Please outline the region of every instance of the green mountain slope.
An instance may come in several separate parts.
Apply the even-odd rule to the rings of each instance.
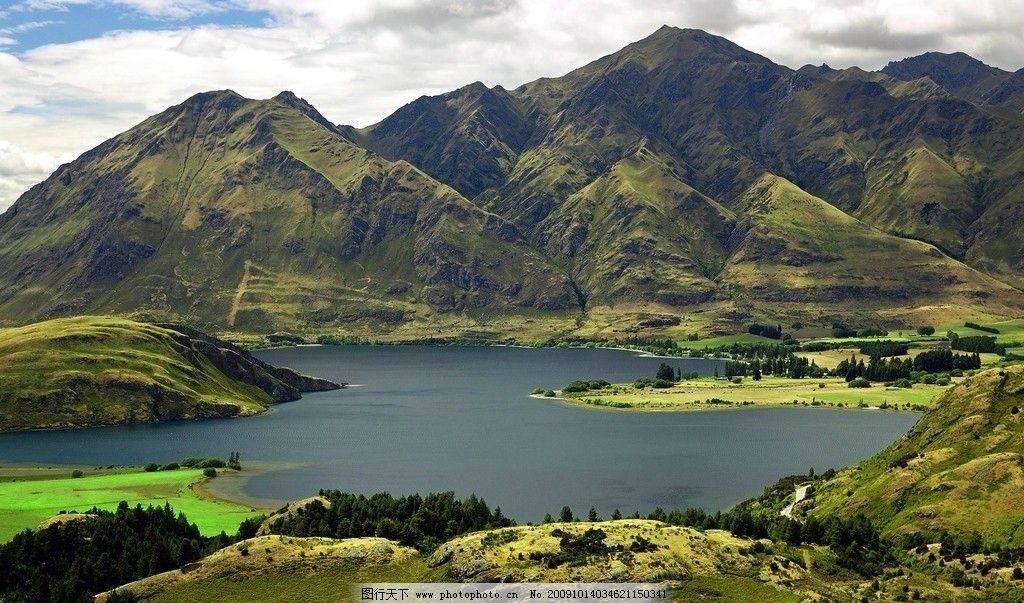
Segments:
[[[181,326],[148,324],[110,317],[83,317],[53,320],[16,328],[0,329],[0,430],[83,426],[247,415],[265,411],[271,404],[299,399],[302,392],[336,389],[341,386],[325,380],[305,377],[287,369],[270,366],[235,346]]]
[[[964,57],[953,57],[944,78],[931,68],[939,84],[928,78],[928,66],[890,67],[880,73],[807,67],[795,72],[706,32],[663,27],[647,38],[559,78],[544,78],[510,91],[495,89],[505,105],[518,107],[514,141],[504,146],[494,143],[474,147],[474,159],[489,149],[502,149],[491,160],[515,163],[504,178],[478,193],[475,202],[514,221],[558,259],[567,262],[587,296],[599,298],[624,287],[608,280],[598,261],[577,258],[579,249],[608,249],[607,229],[593,228],[595,241],[588,241],[580,223],[590,215],[615,215],[627,196],[608,194],[608,179],[642,149],[674,179],[728,211],[739,221],[755,219],[739,209],[747,192],[765,172],[779,176],[870,225],[894,235],[933,243],[947,254],[1014,284],[1020,282],[1022,248],[1015,208],[1024,177],[1024,116],[961,94],[963,87],[983,78],[1003,80],[1011,75]],[[707,250],[703,270],[692,270],[688,234],[669,226],[669,235],[645,224],[643,235],[651,240],[648,266],[632,257],[628,266],[644,280],[661,265],[666,277],[628,290],[645,292],[648,299],[686,304],[692,300],[728,297],[728,283],[706,279],[736,251],[727,245]],[[452,110],[442,115],[425,107],[466,105],[449,95],[418,100],[360,133],[367,141],[380,140],[392,155],[418,162],[424,136],[442,156],[455,135],[474,126],[475,114]],[[698,211],[685,217],[711,239],[722,239]],[[887,255],[923,249],[887,238]],[[429,163],[439,179],[470,177],[438,166],[436,157]],[[927,286],[900,289],[890,301],[913,299]],[[830,281],[823,269],[820,287],[838,292],[846,285]],[[627,239],[637,238],[635,227],[620,230]],[[488,137],[503,137],[499,128],[488,128]],[[475,85],[473,98],[481,98],[482,89]],[[465,89],[451,94],[468,99]],[[896,277],[915,281],[911,272]],[[531,131],[523,146],[523,129]]]
[[[933,537],[945,530],[963,537],[978,531],[986,542],[1019,547],[1024,545],[1024,412],[1024,371],[1017,367],[1004,370],[991,370],[973,377],[950,390],[937,400],[907,435],[871,459],[843,471],[815,493],[814,515],[866,513],[892,533],[919,532]]]
[[[746,218],[733,234],[736,249],[720,278],[740,289],[735,294],[739,297],[755,299],[767,307],[803,306],[830,302],[850,313],[869,308],[890,317],[912,314],[921,300],[961,307],[984,304],[996,308],[1003,299],[1019,303],[1018,291],[944,255],[936,248],[925,243],[892,236],[870,226],[781,178],[766,174],[748,190],[737,204],[737,211]],[[1000,311],[1013,313],[1015,305],[1006,305]]]
[[[24,195],[0,221],[0,310],[13,319],[98,310],[121,312],[146,311],[153,315],[248,329],[339,322],[369,315],[400,321],[406,314],[478,307],[564,309],[578,303],[570,281],[522,239],[516,228],[496,215],[479,210],[454,191],[404,162],[390,162],[352,143],[308,105],[288,92],[268,101],[247,100],[231,92],[201,94],[150,119],[82,156]]]

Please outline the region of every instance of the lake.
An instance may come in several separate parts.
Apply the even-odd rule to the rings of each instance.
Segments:
[[[268,362],[358,386],[334,392],[311,394],[258,417],[61,431],[0,434],[0,458],[6,461],[98,465],[168,462],[187,456],[222,456],[238,449],[243,460],[286,462],[287,468],[256,475],[246,484],[246,495],[259,498],[298,499],[325,487],[365,493],[387,490],[394,494],[454,490],[461,496],[476,493],[521,522],[538,520],[568,504],[580,515],[593,505],[606,517],[615,507],[627,512],[690,506],[719,510],[756,495],[781,476],[848,465],[871,455],[901,436],[917,419],[917,414],[796,407],[695,412],[637,412],[582,408],[527,396],[534,387],[557,388],[575,378],[601,378],[618,383],[653,374],[663,360],[610,349],[530,349],[503,347],[358,346],[308,347],[267,350],[257,354]],[[669,359],[670,365],[707,375],[722,365],[716,360]]]

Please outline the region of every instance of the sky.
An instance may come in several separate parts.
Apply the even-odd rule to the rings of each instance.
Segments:
[[[891,61],[928,51],[961,51],[1008,71],[1024,67],[1024,0],[278,0],[0,0],[0,211],[59,166],[114,135],[200,91],[229,88],[248,97],[267,98],[288,89],[309,101],[335,123],[370,125],[421,95],[441,93],[475,81],[511,88],[543,76],[557,76],[652,33],[663,24],[704,29],[793,68],[808,64],[877,69]]]

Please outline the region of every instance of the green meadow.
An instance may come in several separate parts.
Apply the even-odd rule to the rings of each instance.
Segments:
[[[88,471],[80,478],[71,477],[72,468],[68,468],[58,477],[55,470],[0,469],[0,541],[6,541],[22,530],[35,527],[45,520],[63,511],[84,513],[94,507],[110,510],[115,509],[121,501],[145,506],[170,504],[176,511],[182,512],[206,535],[214,535],[224,531],[233,535],[242,521],[259,513],[248,507],[202,496],[196,489],[205,479],[202,469],[182,469],[166,471],[146,472],[140,469],[92,473]]]

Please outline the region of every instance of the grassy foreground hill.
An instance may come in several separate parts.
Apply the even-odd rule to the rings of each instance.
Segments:
[[[448,542],[429,556],[380,538],[341,539],[259,536],[219,551],[182,571],[172,571],[123,586],[119,591],[128,591],[155,602],[214,600],[222,602],[259,600],[358,601],[356,585],[362,582],[498,582],[504,580],[541,582],[600,581],[654,581],[683,585],[692,596],[713,586],[731,596],[720,600],[794,603],[801,599],[781,585],[804,575],[797,564],[781,556],[753,553],[753,542],[716,531],[706,533],[646,520],[629,520],[610,522],[550,524],[477,532]],[[563,538],[588,544],[589,549],[566,548]],[[560,563],[552,560],[557,555],[567,555]]]
[[[1024,374],[1024,367],[1011,367],[1006,369],[993,369],[972,377],[940,396],[907,435],[871,459],[845,470],[818,488],[810,515],[819,517],[865,513],[890,534],[919,532],[932,542],[945,530],[962,538],[978,532],[984,542],[1009,547],[1024,547]]]
[[[979,589],[951,584],[948,576],[921,565],[894,570],[872,580],[842,567],[828,548],[812,546],[797,547],[769,541],[740,538],[719,530],[702,531],[656,521],[628,520],[558,523],[480,531],[451,540],[429,555],[379,537],[339,539],[269,535],[247,539],[222,549],[188,566],[132,582],[97,596],[98,603],[106,602],[111,592],[159,603],[202,601],[244,603],[255,600],[327,602],[360,600],[359,585],[367,583],[621,582],[648,581],[669,588],[669,602],[711,601],[733,603],[795,603],[802,600],[853,603],[864,601],[1019,602],[1013,582],[992,580]]]
[[[0,430],[70,427],[248,415],[264,412],[271,404],[299,399],[304,392],[339,388],[337,384],[266,364],[240,348],[185,327],[142,323],[118,318],[96,316],[52,320],[21,327],[0,330]]]

